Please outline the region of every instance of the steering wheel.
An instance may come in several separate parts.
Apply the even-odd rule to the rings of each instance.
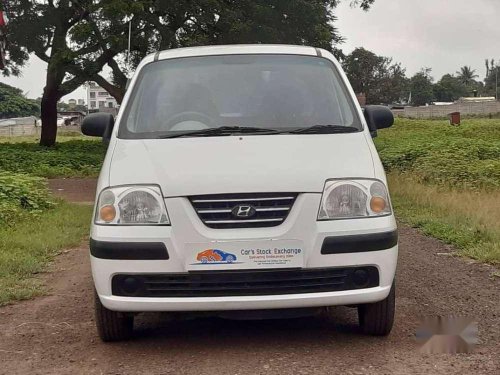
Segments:
[[[216,126],[217,124],[216,120],[208,115],[203,113],[192,111],[186,111],[177,114],[169,118],[166,125],[169,130],[201,130],[211,128]]]

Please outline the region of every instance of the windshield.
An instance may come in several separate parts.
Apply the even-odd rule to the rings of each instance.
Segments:
[[[152,63],[144,67],[139,76],[119,129],[119,138],[160,138],[188,132],[201,133],[207,129],[223,127],[249,127],[284,131],[288,129],[308,128],[317,125],[330,125],[343,126],[361,130],[362,127],[351,99],[334,65],[326,58],[294,55],[226,55],[172,59]],[[247,128],[246,134],[252,134]]]

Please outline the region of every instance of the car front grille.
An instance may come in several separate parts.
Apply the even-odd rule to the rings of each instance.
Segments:
[[[251,228],[274,227],[282,224],[286,219],[293,206],[298,194],[294,193],[249,193],[244,194],[229,194],[215,195],[193,196],[189,198],[198,215],[206,226],[217,229]],[[246,211],[250,206],[251,214],[249,217],[241,216],[236,215],[240,207]]]
[[[114,276],[112,280],[112,293],[117,296],[140,297],[201,297],[275,295],[311,293],[341,291],[368,288],[379,286],[379,277],[378,268],[371,266],[362,267],[332,268],[298,269],[285,269],[234,271],[205,271],[171,274],[119,274]]]

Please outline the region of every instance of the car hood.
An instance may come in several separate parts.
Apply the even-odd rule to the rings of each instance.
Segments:
[[[333,178],[374,178],[373,160],[364,133],[347,134],[315,135],[278,135],[207,137],[143,140],[133,140],[117,139],[111,160],[109,179],[110,186],[130,184],[159,184],[165,197],[169,197],[224,193],[269,192],[322,192],[326,180]]]

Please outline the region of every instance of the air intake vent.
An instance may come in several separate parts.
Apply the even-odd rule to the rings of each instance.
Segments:
[[[196,196],[190,197],[190,201],[201,219],[208,227],[217,229],[252,228],[272,227],[280,225],[285,221],[297,197],[297,193],[251,193],[249,194],[232,194],[212,195]]]
[[[153,297],[201,297],[275,295],[313,293],[340,291],[370,288],[379,286],[379,274],[377,268],[372,266],[365,267],[325,268],[232,271],[208,271],[172,274],[119,274],[112,277],[112,294],[118,296]]]

